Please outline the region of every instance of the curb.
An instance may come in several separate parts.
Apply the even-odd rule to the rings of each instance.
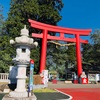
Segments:
[[[60,100],[72,100],[73,97],[68,94],[62,92],[56,89],[53,90],[57,90],[55,91],[59,92],[65,95],[69,96],[69,99],[57,99]]]

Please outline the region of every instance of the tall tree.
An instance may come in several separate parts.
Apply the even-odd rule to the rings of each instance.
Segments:
[[[24,28],[23,27],[23,25],[27,25],[27,27],[29,27],[28,20],[29,19],[37,20],[38,21],[49,24],[56,25],[57,25],[57,22],[62,19],[61,18],[59,11],[60,12],[63,6],[62,1],[63,0],[11,0],[11,4],[10,11],[8,15],[8,18],[6,23],[7,27],[7,35],[8,33],[11,37],[15,37],[19,35],[20,33],[20,29]]]
[[[93,69],[98,71],[99,69],[100,71],[100,59],[99,61],[100,57],[100,30],[95,30],[93,34],[91,34],[91,38],[93,42],[93,58],[94,60]]]
[[[90,35],[92,41],[91,45],[90,43],[86,45],[82,45],[83,49],[82,53],[83,55],[83,64],[84,68],[83,66],[84,69],[90,71],[94,71],[92,70],[96,71],[100,70],[100,62],[99,64],[100,60],[99,61],[100,57],[100,30],[95,30],[93,34],[91,34],[91,37]]]
[[[10,50],[10,47],[12,46],[8,45],[8,44],[9,40],[8,42],[9,38],[7,35],[4,35],[5,30],[5,26],[4,22],[5,24],[3,13],[2,15],[3,9],[2,5],[0,5],[0,70],[1,74],[3,72],[8,72],[9,67],[11,64],[11,59],[9,54]]]
[[[39,12],[40,16],[38,18],[39,21],[42,22],[53,25],[57,25],[57,22],[61,20],[60,12],[63,6],[62,0],[38,0],[39,2]]]
[[[27,25],[28,30],[29,28],[30,34],[34,31],[34,32],[38,32],[41,30],[32,29],[29,24],[28,21],[28,19],[30,19],[38,21],[49,24],[56,25],[57,25],[57,22],[61,20],[60,12],[63,6],[62,0],[11,0],[10,7],[10,9],[7,20],[6,21],[6,33],[10,38],[14,38],[20,35],[20,30],[24,27],[22,26]],[[31,56],[33,60],[34,58],[35,60],[35,67],[39,67],[39,58],[36,58],[40,56],[34,56],[36,57],[32,56],[33,55],[35,54],[32,54]],[[40,48],[34,50],[31,52],[34,52],[38,54],[39,54],[40,50]],[[40,39],[35,39],[38,40],[39,44],[41,44],[41,43]],[[14,51],[11,49],[13,54]],[[11,55],[12,57],[12,54]]]
[[[3,11],[3,7],[4,6],[0,5],[0,34],[1,36],[3,32],[3,28],[4,24],[3,25],[4,21],[4,18],[2,13]]]
[[[93,34],[91,34],[91,37],[90,35],[92,42],[92,44],[100,44],[100,30],[95,30]]]
[[[94,60],[93,55],[94,57],[93,50],[93,45],[89,43],[90,44],[82,44],[82,49],[83,47],[82,54],[82,58],[83,62],[82,60],[83,68],[84,69],[82,70],[87,71],[91,70],[93,63],[94,65]]]
[[[68,63],[73,65],[74,64],[75,66],[76,62],[76,55],[75,50],[76,52],[75,48],[76,47],[72,45],[70,46],[69,46],[67,51],[68,57]]]
[[[47,69],[53,70],[58,72],[61,76],[65,74],[65,69],[69,70],[68,69],[68,67],[72,68],[73,67],[75,69],[74,67],[76,63],[74,62],[76,62],[75,51],[75,46],[70,46],[66,48],[66,46],[62,47],[64,46],[60,46],[53,44],[49,43],[51,44],[48,44],[48,51],[50,51],[46,53],[50,53],[50,56],[47,56],[47,65],[49,68]],[[66,42],[61,41],[63,42],[59,41],[57,43],[63,44],[61,43],[66,44]],[[49,45],[52,45],[53,47],[52,51],[49,47]]]
[[[51,54],[52,60],[52,64],[49,69],[53,70],[58,72],[60,76],[64,75],[65,73],[64,69],[65,71],[65,63],[68,59],[68,55],[67,52],[66,47],[62,47],[58,46],[59,47],[53,48],[55,49],[50,52]],[[53,67],[53,68],[52,69],[52,67]]]

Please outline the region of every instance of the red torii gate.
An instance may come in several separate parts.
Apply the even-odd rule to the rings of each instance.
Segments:
[[[41,52],[40,67],[40,72],[41,74],[44,69],[45,69],[46,63],[46,57],[47,43],[47,39],[55,40],[59,40],[71,42],[75,42],[76,44],[76,50],[77,64],[78,76],[79,78],[82,72],[82,65],[81,56],[80,43],[88,43],[88,40],[84,40],[80,39],[80,36],[88,36],[92,30],[90,29],[85,30],[81,29],[64,28],[57,26],[50,25],[39,22],[29,19],[29,20],[31,27],[43,30],[43,33],[40,34],[32,33],[32,37],[42,38],[42,47]],[[48,33],[48,31],[53,32],[59,32],[60,34],[60,36],[59,37],[55,36],[50,36]],[[65,34],[71,34],[75,35],[75,38],[67,38],[63,35]]]

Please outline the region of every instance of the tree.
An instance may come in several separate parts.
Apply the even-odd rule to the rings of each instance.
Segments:
[[[3,25],[4,22],[4,18],[2,13],[3,11],[3,7],[4,6],[0,5],[0,35],[2,35],[3,31],[4,23]]]
[[[83,68],[84,71],[89,71],[91,69],[94,62],[93,54],[94,56],[93,51],[93,44],[92,46],[89,42],[89,44],[82,44],[82,49],[83,47],[82,54],[82,58],[83,62],[82,60]]]
[[[76,52],[75,48],[76,47],[72,45],[70,46],[69,46],[67,51],[68,57],[68,63],[71,65],[75,64],[74,65],[75,67],[76,63],[76,55],[75,50]]]
[[[91,34],[91,39],[94,45],[95,44],[100,44],[100,30],[95,30],[93,34]]]
[[[58,72],[60,76],[66,75],[65,74],[65,69],[69,70],[68,69],[68,67],[73,68],[71,67],[75,68],[74,67],[76,63],[75,64],[76,59],[75,54],[75,46],[69,46],[67,50],[66,46],[62,47],[64,46],[60,46],[53,44],[50,43],[49,45],[48,43],[48,47],[51,45],[52,45],[52,49],[53,47],[52,51],[49,47],[48,50],[48,52],[46,52],[51,54],[48,56],[47,57],[47,65],[49,70],[53,70]],[[63,42],[59,41],[56,43],[65,44],[67,43],[65,42],[61,41]]]
[[[0,70],[1,74],[3,72],[8,72],[9,67],[11,64],[11,58],[9,54],[10,50],[10,47],[12,46],[8,45],[9,39],[10,38],[6,35],[4,35],[5,29],[5,23],[4,18],[2,13],[3,9],[3,8],[0,4]]]
[[[26,25],[30,32],[30,36],[32,32],[36,32],[38,33],[42,31],[40,30],[34,29],[33,30],[30,26],[28,22],[28,19],[30,19],[45,23],[53,25],[57,25],[57,22],[61,20],[60,12],[63,6],[62,0],[11,0],[10,9],[7,20],[6,21],[6,34],[10,37],[9,39],[17,37],[20,35],[20,31],[24,26],[25,25]],[[32,59],[35,59],[35,64],[36,70],[34,71],[39,72],[37,71],[39,66],[39,61],[40,55],[39,57],[40,49],[40,48],[36,48],[38,49],[32,50],[32,53],[34,52],[38,54],[38,56],[32,56],[33,54],[31,56]],[[41,40],[39,39],[34,39],[37,40],[39,43],[39,47],[41,46]],[[10,55],[11,57],[13,52],[14,54],[14,49],[13,51],[11,47],[12,53]],[[51,35],[55,35],[53,34],[51,33]]]
[[[99,61],[100,57],[100,30],[95,30],[93,34],[91,34],[91,37],[90,35],[92,42],[92,43],[82,45],[83,51],[82,50],[83,60],[83,66],[84,70],[91,71],[96,71],[100,70],[100,62],[99,64],[100,60]]]
[[[91,34],[91,38],[93,42],[93,60],[94,58],[93,70],[98,70],[96,71],[100,70],[100,59],[99,61],[100,57],[100,30],[95,30],[93,34]]]
[[[61,17],[59,13],[60,11],[63,6],[63,4],[62,4],[61,0],[11,0],[11,4],[10,11],[8,15],[8,18],[6,23],[7,29],[7,35],[8,33],[11,37],[15,37],[19,35],[20,34],[20,30],[23,28],[23,25],[27,25],[28,28],[29,26],[28,19],[32,19],[35,20],[45,23],[55,25],[57,25],[57,23],[60,19],[61,21]],[[33,29],[30,29],[30,33],[32,30]]]
[[[42,22],[53,25],[57,25],[57,22],[61,20],[61,18],[60,14],[59,14],[63,6],[62,0],[39,0],[39,15],[40,13],[39,21]]]
[[[6,36],[0,36],[0,70],[1,74],[3,72],[8,72],[9,70],[9,66],[11,66],[12,62],[10,54],[9,54],[11,50],[10,48],[11,46],[6,43],[10,41],[7,41],[10,39]]]
[[[52,63],[53,69],[51,70],[54,70],[58,72],[60,76],[63,76],[65,73],[64,69],[65,71],[65,63],[68,59],[68,55],[67,52],[66,47],[62,47],[58,46],[60,47],[54,48],[53,53],[51,50],[52,61],[53,65]],[[51,67],[51,66],[50,65],[50,67]]]

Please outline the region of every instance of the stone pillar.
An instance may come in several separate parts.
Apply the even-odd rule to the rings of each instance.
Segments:
[[[45,69],[46,63],[45,65],[46,61],[46,57],[47,45],[47,32],[49,31],[45,30],[43,32],[42,47],[41,52],[40,67],[40,72],[41,74],[44,69],[45,71]]]
[[[79,34],[76,34],[76,50],[77,62],[77,66],[78,74],[78,78],[79,78],[82,72],[82,65],[81,56],[80,43],[80,38]]]
[[[25,64],[21,65],[23,64],[19,65],[21,64],[17,65],[18,67],[18,74],[16,78],[17,78],[17,88],[14,90],[17,92],[26,92],[26,86],[25,88],[26,84],[26,77],[27,79],[26,74],[26,69],[27,65],[23,65]]]

